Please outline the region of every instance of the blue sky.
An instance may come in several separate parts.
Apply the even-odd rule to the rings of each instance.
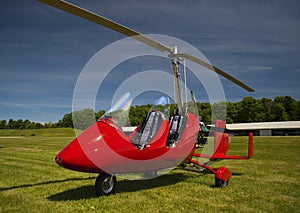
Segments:
[[[198,0],[181,1],[169,0],[135,1],[131,0],[115,1],[93,0],[72,0],[71,2],[122,24],[143,33],[160,34],[176,37],[185,41],[196,47],[208,58],[211,63],[232,75],[256,90],[254,93],[248,93],[221,77],[227,101],[239,101],[246,96],[252,96],[256,98],[288,95],[300,100],[300,2],[296,0],[282,1],[275,0],[251,1],[226,0],[228,1],[214,0],[210,1]],[[125,37],[116,32],[50,7],[34,0],[2,0],[0,7],[0,113],[0,119],[28,119],[41,122],[57,121],[72,110],[72,97],[77,78],[88,60],[103,47]],[[98,102],[103,104],[98,109],[107,109],[109,104],[106,96]],[[102,93],[110,94],[110,89],[108,85]],[[153,101],[143,99],[145,103]],[[200,96],[196,99],[205,101]],[[196,95],[201,96],[196,90]]]

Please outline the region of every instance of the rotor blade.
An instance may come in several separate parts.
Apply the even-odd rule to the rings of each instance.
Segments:
[[[188,54],[184,54],[184,53],[182,54],[176,54],[179,56],[190,60],[207,68],[217,73],[222,76],[238,85],[246,90],[250,92],[252,92],[256,91],[245,84],[220,69],[216,67],[211,65],[200,59]]]
[[[124,26],[118,23],[112,21],[106,18],[101,16],[62,0],[37,0],[41,2],[70,13],[108,28],[135,39],[152,47],[160,51],[166,51],[174,55],[177,55],[186,58],[207,68],[221,75],[231,81],[250,92],[253,92],[254,90],[238,80],[218,68],[207,63],[195,57],[188,54],[175,54],[173,49],[161,43],[154,40],[147,36],[143,35],[140,33]]]
[[[85,19],[106,27],[125,35],[130,37],[134,36],[133,38],[142,42],[160,51],[167,51],[171,53],[171,48],[152,39],[140,33],[108,19],[84,9],[70,3],[60,0],[37,0],[41,2],[70,13]]]

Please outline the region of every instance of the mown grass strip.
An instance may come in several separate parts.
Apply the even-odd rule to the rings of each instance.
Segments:
[[[61,132],[62,137],[53,137],[52,133],[42,133],[49,136],[44,136],[17,138],[0,138],[0,164],[0,212],[105,212],[134,212],[138,211],[149,212],[223,212],[255,212],[259,211],[274,212],[299,212],[300,186],[299,178],[300,172],[300,158],[299,154],[300,142],[300,137],[254,137],[254,154],[253,159],[246,161],[221,161],[212,165],[216,168],[221,165],[228,167],[234,173],[227,188],[214,188],[214,176],[210,174],[198,173],[180,169],[176,169],[167,174],[154,179],[139,181],[131,181],[119,179],[116,194],[108,197],[96,197],[93,186],[96,175],[76,172],[64,169],[55,164],[54,157],[72,138],[67,131],[66,133]],[[232,137],[232,149],[229,154],[244,154],[247,146],[246,137]]]

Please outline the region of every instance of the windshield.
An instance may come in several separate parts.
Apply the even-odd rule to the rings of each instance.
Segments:
[[[129,117],[129,112],[132,101],[132,98],[130,93],[125,93],[125,94],[121,96],[118,100],[114,102],[110,108],[100,117],[98,121],[109,121],[119,125],[119,126],[124,127],[130,127],[131,125]],[[164,120],[168,120],[170,115],[170,108],[173,104],[170,104],[170,98],[166,96],[161,96],[161,97],[155,100],[154,103],[150,109],[147,114],[143,115],[145,116],[149,115],[152,111],[157,111],[161,112],[162,115]]]
[[[153,111],[159,111],[163,114],[164,118],[162,119],[169,119],[170,113],[170,99],[166,96],[162,96],[156,100],[150,110],[149,110],[148,114]]]
[[[113,121],[115,123],[121,126],[130,126],[129,115],[129,110],[131,105],[132,99],[130,93],[124,93],[119,99],[113,103],[111,107],[100,117],[98,121],[107,120]]]

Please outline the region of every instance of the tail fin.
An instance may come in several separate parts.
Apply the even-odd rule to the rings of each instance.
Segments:
[[[220,120],[216,120],[215,123],[215,127],[213,128],[214,132],[214,151],[213,155],[201,154],[194,153],[193,157],[194,156],[197,157],[201,157],[213,159],[240,159],[244,160],[249,159],[253,156],[253,133],[249,133],[248,144],[248,156],[230,156],[226,155],[227,152],[230,146],[228,134],[224,132],[226,128],[226,124],[224,121]]]
[[[249,133],[248,140],[248,159],[250,159],[253,155],[253,133]]]
[[[214,156],[224,156],[227,152],[230,146],[228,135],[229,134],[223,132],[226,128],[226,124],[224,121],[220,120],[216,120],[215,122],[215,126],[214,143]]]

